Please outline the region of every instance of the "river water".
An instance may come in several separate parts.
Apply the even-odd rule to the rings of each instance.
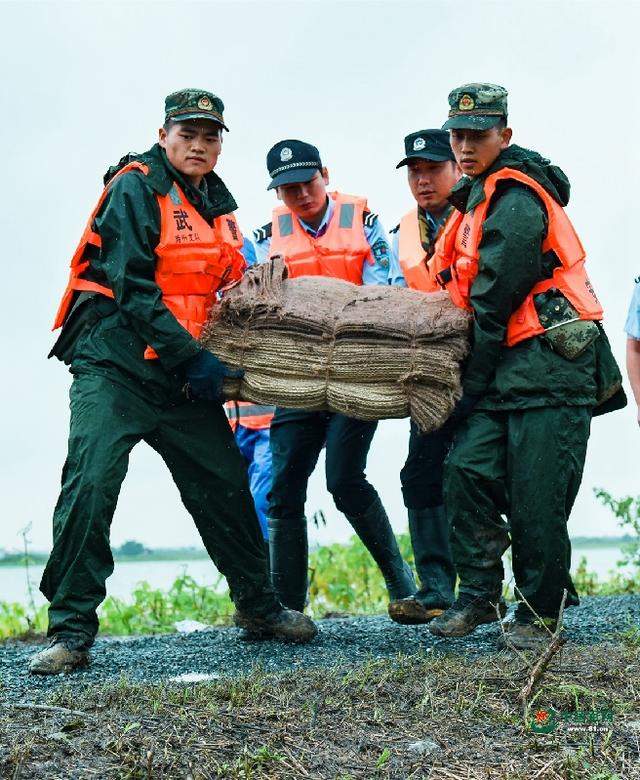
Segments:
[[[205,585],[215,585],[219,575],[213,564],[209,560],[139,561],[116,562],[114,573],[107,583],[108,594],[128,600],[139,581],[146,581],[154,588],[168,589],[176,578],[185,572],[191,576],[199,583]],[[583,547],[574,546],[573,554],[574,570],[582,556],[587,557],[588,569],[596,573],[601,580],[607,578],[610,571],[616,570],[616,563],[621,556],[619,548],[613,546]],[[0,566],[0,601],[16,602],[27,604],[29,599],[25,569],[20,566]],[[44,566],[30,566],[30,573],[35,603],[42,604],[46,601],[37,589]],[[508,569],[508,560],[504,560]]]

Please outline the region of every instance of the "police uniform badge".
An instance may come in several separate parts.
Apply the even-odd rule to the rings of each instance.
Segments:
[[[426,146],[426,141],[423,137],[419,137],[414,140],[413,145],[413,150],[415,151],[419,151],[423,150]]]
[[[280,155],[280,160],[283,162],[287,162],[292,159],[293,155],[292,151],[289,147],[285,147],[281,150]]]

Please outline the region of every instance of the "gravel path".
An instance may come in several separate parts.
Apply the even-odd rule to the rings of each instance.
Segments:
[[[426,652],[496,652],[500,647],[500,630],[496,624],[481,627],[470,636],[459,639],[439,639],[431,635],[424,626],[409,627],[397,626],[384,616],[322,620],[318,637],[308,645],[284,645],[274,642],[246,643],[239,640],[239,631],[234,628],[223,628],[183,635],[177,634],[117,639],[102,638],[97,640],[93,650],[93,665],[88,669],[68,676],[38,677],[29,675],[26,670],[29,657],[39,648],[36,644],[12,642],[0,644],[0,697],[19,697],[27,701],[36,701],[62,685],[86,686],[98,683],[115,683],[123,674],[131,681],[154,683],[189,674],[184,682],[197,681],[199,675],[222,677],[247,674],[257,665],[267,672],[289,671],[298,667],[356,666],[370,659],[389,657],[399,654],[414,655]],[[571,640],[582,645],[614,640],[616,634],[633,626],[640,627],[640,595],[612,597],[586,597],[580,607],[567,610],[564,622]]]

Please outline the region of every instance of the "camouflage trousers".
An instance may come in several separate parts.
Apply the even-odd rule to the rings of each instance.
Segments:
[[[460,579],[460,592],[497,599],[501,591],[504,575],[501,557],[511,543],[515,586],[540,616],[557,616],[564,588],[568,591],[567,606],[579,604],[579,600],[570,575],[571,553],[567,522],[581,482],[591,419],[591,409],[587,407],[543,407],[516,411],[476,411],[465,420],[458,431],[445,466],[445,501],[452,526],[452,544],[454,560]],[[522,603],[518,605],[518,618],[532,617],[529,609]]]

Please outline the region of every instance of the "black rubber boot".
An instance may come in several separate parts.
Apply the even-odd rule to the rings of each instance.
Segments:
[[[411,569],[401,556],[394,533],[385,510],[378,497],[363,515],[346,517],[378,566],[384,578],[390,600],[392,601],[411,596],[416,590],[416,586]]]
[[[403,624],[419,624],[426,623],[441,614],[453,604],[456,575],[451,552],[449,537],[449,525],[443,505],[432,507],[408,510],[409,527],[416,568],[421,586],[417,592],[409,598],[391,602],[389,606],[389,616],[396,622]]]
[[[268,517],[270,565],[272,582],[278,599],[286,608],[300,612],[304,610],[307,599],[308,577],[308,545],[306,519],[302,518],[296,521]]]

